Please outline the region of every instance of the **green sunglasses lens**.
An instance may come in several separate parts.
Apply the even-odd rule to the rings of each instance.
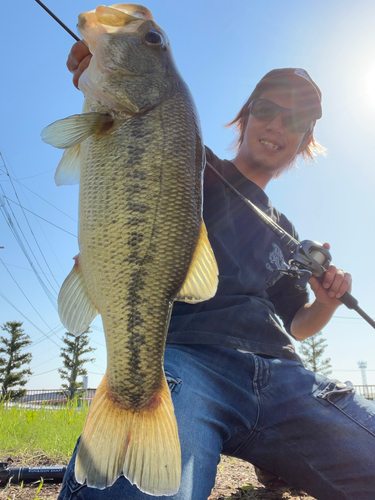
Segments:
[[[305,133],[311,128],[312,124],[312,120],[303,113],[293,112],[288,113],[283,113],[282,118],[283,123],[287,128],[293,132],[300,133]]]
[[[271,120],[275,118],[282,108],[281,108],[273,102],[261,99],[257,99],[252,101],[250,111],[253,116],[258,119],[262,121],[266,121]]]
[[[256,118],[262,121],[272,121],[278,114],[282,113],[282,123],[291,131],[297,133],[306,133],[311,128],[313,121],[304,113],[290,110],[282,107],[271,101],[263,99],[255,99],[250,104],[250,113]]]

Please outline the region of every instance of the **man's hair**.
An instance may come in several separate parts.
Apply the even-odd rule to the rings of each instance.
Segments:
[[[278,85],[269,85],[258,88],[256,88],[242,107],[233,121],[225,125],[227,127],[235,126],[238,138],[232,143],[232,148],[238,150],[243,142],[248,121],[250,115],[249,106],[252,101],[260,97],[266,89],[273,88],[280,88],[285,87]],[[326,148],[317,142],[314,136],[314,132],[316,121],[314,119],[312,129],[306,132],[303,138],[301,145],[302,148],[298,154],[281,170],[273,177],[277,178],[284,172],[293,166],[300,155],[303,159],[307,164],[311,160],[316,161],[315,157],[320,154],[325,156],[326,152]]]

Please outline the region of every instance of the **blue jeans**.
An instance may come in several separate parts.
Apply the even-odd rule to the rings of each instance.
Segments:
[[[121,476],[112,487],[103,490],[93,489],[77,483],[74,478],[74,453],[65,476],[59,500],[116,500],[125,499],[142,500],[159,498],[174,500],[207,500],[214,485],[217,467],[221,453],[243,459],[278,476],[296,488],[301,489],[320,500],[375,500],[375,404],[356,394],[350,383],[344,384],[306,370],[301,363],[284,359],[265,358],[249,353],[242,353],[226,347],[195,345],[186,346],[168,345],[165,354],[165,372],[171,389],[179,430],[182,454],[182,480],[179,492],[172,497],[155,497],[144,494]]]

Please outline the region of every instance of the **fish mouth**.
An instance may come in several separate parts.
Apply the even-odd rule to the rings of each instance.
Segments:
[[[94,10],[81,13],[78,17],[77,27],[83,38],[89,47],[91,54],[95,51],[97,41],[99,36],[106,33],[110,34],[118,32],[129,33],[135,33],[141,24],[148,20],[154,20],[151,12],[146,8],[138,5],[128,4],[115,4],[114,6],[108,7],[101,5]]]
[[[99,6],[96,10],[97,12],[103,7],[106,9],[116,10],[138,19],[149,20],[154,20],[153,16],[149,9],[141,5],[133,4],[115,4],[109,7]]]
[[[82,13],[78,16],[78,27],[80,31],[92,28],[97,28],[101,25],[105,31],[111,32],[124,27],[136,21],[154,20],[150,11],[145,7],[139,5],[129,4],[116,4],[110,7],[102,5],[98,6],[95,10],[89,11]]]
[[[267,149],[273,151],[280,151],[283,149],[284,149],[282,145],[276,141],[275,140],[261,139],[260,140],[260,144],[266,148]]]

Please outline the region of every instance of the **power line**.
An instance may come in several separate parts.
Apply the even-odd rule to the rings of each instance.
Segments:
[[[17,205],[22,208],[22,209],[27,211],[34,215],[34,216],[39,218],[51,225],[71,235],[76,238],[77,238],[77,235],[73,234],[57,225],[38,215],[34,212],[22,206],[18,203],[8,197],[4,195],[3,194],[3,198]]]
[[[24,318],[35,328],[41,333],[54,343],[57,347],[61,348],[62,347],[58,344],[51,338],[46,334],[38,327],[28,318],[8,299],[7,299],[5,295],[0,291],[0,296],[9,304]]]
[[[6,197],[2,186],[0,186],[4,195],[5,196],[0,196],[0,207],[3,212],[8,225],[11,230],[15,236],[18,234],[12,219],[10,215],[5,206],[4,200]],[[44,273],[26,238],[10,205],[7,199],[7,203],[9,207],[15,221],[20,231],[20,232],[36,262],[37,262],[43,274]],[[16,238],[20,245],[21,238],[18,235],[18,239]]]
[[[53,273],[52,270],[51,270],[42,250],[34,233],[28,219],[24,210],[22,206],[16,189],[10,176],[9,176],[13,190],[19,203],[27,224],[34,240],[46,265],[54,279],[57,285],[58,287],[59,285]],[[8,170],[1,152],[0,150],[0,156],[2,157],[7,174]],[[52,289],[56,292],[47,277],[45,276]],[[35,259],[35,254],[34,257]]]
[[[57,371],[57,368],[50,370],[42,373],[30,375],[32,376],[29,378],[31,378],[42,375],[53,372]]]
[[[35,368],[40,366],[46,363],[47,363],[52,360],[58,357],[60,357],[60,353],[59,355],[57,355],[44,361],[45,362],[40,363],[37,365],[32,367],[32,369],[36,369]]]
[[[60,209],[35,192],[15,178],[10,176],[9,173],[3,172],[16,182],[18,183],[26,189],[28,190],[36,196],[38,197],[46,203],[48,204],[64,215],[72,220],[77,223],[78,223],[78,221],[70,216]]]
[[[18,269],[24,270],[28,272],[33,272],[32,269],[27,268],[20,266],[19,266],[12,264],[7,263],[5,264],[9,267],[12,267]]]
[[[64,328],[61,324],[60,326],[53,330],[52,331],[50,335],[45,334],[42,332],[44,336],[37,339],[33,342],[33,346],[35,346],[46,340],[51,340],[52,336],[58,336],[58,332],[59,334]],[[58,337],[59,339],[61,338],[59,337]]]
[[[49,346],[48,348],[43,351],[42,351],[38,349],[37,352],[33,353],[33,361],[40,356],[44,356],[43,360],[45,357],[46,359],[46,353],[48,353],[48,355],[47,357],[52,355],[51,352],[51,347]],[[48,359],[50,359],[49,357]]]
[[[17,179],[17,181],[22,180],[24,180],[39,176],[44,175],[46,173],[48,173],[57,169],[49,169],[49,170],[42,172],[41,173],[26,177],[19,179]]]
[[[38,224],[40,231],[41,231],[53,254],[61,269],[63,269],[63,268],[55,252],[53,247],[50,242],[45,232],[43,227],[38,219],[38,216],[35,215],[37,214],[33,214],[37,217],[36,219],[36,223]],[[32,207],[22,187],[21,186],[21,190],[26,200],[30,207],[31,209]],[[55,280],[56,281],[55,277],[53,275],[53,277]],[[31,211],[31,213],[35,213],[34,212]],[[48,268],[48,263],[47,266]]]
[[[8,212],[5,206],[5,202],[0,194],[0,207],[6,220],[8,225],[20,247],[26,257],[36,276],[43,289],[51,302],[55,309],[57,309],[56,299],[52,295],[41,278],[36,270],[34,265],[23,243],[21,238],[18,233]],[[38,262],[29,245],[28,245],[30,249],[32,254],[37,262]],[[28,243],[20,228],[22,234],[27,244]],[[44,274],[43,270],[41,269],[43,274]],[[48,283],[50,281],[47,279]],[[19,225],[17,221],[18,227]]]
[[[37,310],[28,298],[11,273],[10,272],[2,260],[0,258],[0,261],[3,265],[10,276],[15,283],[18,288],[36,313],[45,324],[51,331],[52,333],[52,328],[48,325],[44,319]]]
[[[76,238],[77,236],[55,224],[38,215],[34,212],[23,207],[21,203],[18,203],[5,196],[5,197],[9,206],[9,201],[19,206],[22,210],[30,231],[51,275],[58,287],[60,286],[51,268],[48,263],[42,250],[27,218],[25,211],[32,213],[36,217],[41,219],[46,222]],[[16,220],[21,233],[42,273],[45,279],[49,284],[56,297],[57,293],[48,277],[41,267],[27,240],[25,235],[20,227],[13,211],[11,211],[15,220]],[[38,274],[36,270],[32,265],[30,259],[29,262],[44,290],[55,307],[56,307],[55,297],[54,299]],[[7,175],[11,183],[14,192],[19,202],[20,200],[15,187],[13,183],[3,156],[0,150],[0,157]],[[63,269],[55,252],[38,220],[36,220],[51,250],[60,266],[61,269]],[[16,236],[16,228],[12,226],[12,222],[10,216],[5,219],[21,247],[21,249],[25,250],[22,246],[21,241]],[[52,206],[54,206],[48,202],[32,191],[36,195]],[[21,183],[18,183],[22,186],[28,188]],[[27,201],[28,201],[25,192],[24,194]],[[3,188],[2,190],[5,195]]]

